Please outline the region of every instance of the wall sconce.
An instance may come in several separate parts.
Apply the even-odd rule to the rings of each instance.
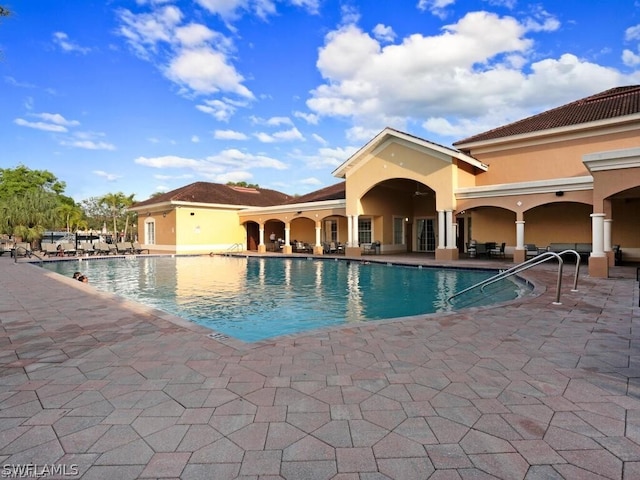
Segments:
[[[302,213],[302,211],[297,211],[296,214],[298,215]]]
[[[147,212],[146,215],[148,217],[152,214],[149,212]]]
[[[556,194],[555,195],[558,197],[560,197],[564,195],[564,191],[558,191],[554,193]]]
[[[166,218],[167,213],[165,212],[164,211],[162,216]]]
[[[194,212],[190,212],[190,216],[194,216],[196,214]]]

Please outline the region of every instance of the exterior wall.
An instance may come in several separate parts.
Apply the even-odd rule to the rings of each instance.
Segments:
[[[479,208],[472,211],[470,215],[471,221],[471,226],[470,230],[471,238],[475,240],[479,243],[494,242],[499,244],[504,242],[509,246],[515,246],[516,242],[515,217],[514,212],[498,208]]]
[[[313,246],[315,243],[315,221],[307,218],[300,218],[292,221],[290,228],[291,228],[290,232],[291,242],[295,240],[308,243]]]
[[[455,168],[450,157],[429,155],[423,151],[412,148],[394,141],[388,143],[365,163],[347,173],[346,195],[347,199],[347,214],[352,215],[365,213],[359,200],[375,185],[389,179],[400,178],[406,178],[414,180],[428,186],[436,192],[437,208],[442,210],[454,208],[455,200],[453,196],[453,172]]]
[[[204,253],[225,251],[235,243],[246,245],[246,232],[244,226],[239,224],[237,210],[225,210],[187,207],[174,210],[176,217],[176,253]]]
[[[640,198],[620,198],[612,201],[612,216],[613,220],[611,237],[612,245],[620,245],[623,253],[623,261],[631,261],[640,262]]]
[[[546,205],[535,208],[525,214],[525,243],[533,243],[540,247],[547,246],[551,243],[592,243],[592,230],[590,214],[593,208],[589,205],[565,202]]]
[[[476,158],[489,166],[489,171],[480,173],[477,177],[477,186],[530,181],[554,178],[564,178],[591,175],[581,160],[583,155],[595,152],[618,149],[638,147],[640,130],[630,131],[611,134],[606,136],[600,135],[576,138],[558,137],[553,140],[546,138],[543,144],[541,141],[515,144],[489,151],[480,148],[472,150],[471,154]]]

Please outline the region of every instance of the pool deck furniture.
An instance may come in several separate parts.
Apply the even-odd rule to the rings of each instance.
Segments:
[[[143,248],[141,247],[140,243],[136,242],[132,242],[132,250],[134,254],[141,254],[146,252],[148,254],[150,253],[149,249]]]
[[[591,253],[592,249],[592,243],[550,243],[550,244],[547,250],[551,252],[558,253],[568,250],[572,250],[577,252],[580,256],[582,260],[587,259]]]
[[[6,257],[0,258],[0,326],[6,341],[0,343],[0,402],[3,464],[78,465],[81,478],[258,478],[261,474],[279,478],[437,478],[640,478],[640,399],[636,385],[640,314],[635,266],[613,267],[614,280],[594,278],[581,271],[579,292],[571,292],[567,281],[562,305],[554,305],[554,288],[541,289],[540,296],[486,308],[399,320],[352,324],[248,345],[211,334],[211,330],[97,291],[88,285]],[[555,285],[557,270],[553,265],[529,270],[526,276],[539,285]],[[380,256],[377,260],[436,266],[444,264],[412,256]],[[465,258],[462,265],[493,268],[500,262]]]

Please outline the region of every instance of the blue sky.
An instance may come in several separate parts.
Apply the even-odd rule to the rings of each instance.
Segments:
[[[170,190],[197,181],[244,181],[291,194],[303,194],[337,182],[331,172],[387,125],[447,146],[466,137],[612,87],[640,83],[640,2],[629,0],[575,0],[528,2],[511,0],[53,0],[0,0],[14,15],[0,21],[0,115],[2,146],[0,166],[50,170],[68,185],[66,193],[77,200],[119,191],[143,201],[155,192]]]

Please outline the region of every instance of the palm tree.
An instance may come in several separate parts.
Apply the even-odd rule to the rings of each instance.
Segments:
[[[84,218],[83,211],[77,205],[67,204],[63,204],[58,207],[57,212],[61,220],[65,222],[67,234],[71,232],[75,227],[79,227]]]
[[[125,216],[125,237],[128,226],[128,216],[126,216],[126,209],[134,203],[134,194],[127,196],[121,192],[113,194],[107,194],[100,198],[100,204],[105,205],[109,208],[113,222],[113,233],[117,238],[118,228],[117,224],[118,218]]]
[[[56,224],[57,218],[56,211],[59,205],[59,200],[56,194],[49,192],[34,189],[26,191],[22,195],[13,197],[5,200],[0,211],[0,216],[2,219],[2,229],[8,233],[17,236],[22,237],[23,241],[32,243],[41,239],[44,232],[47,228],[53,228]]]

